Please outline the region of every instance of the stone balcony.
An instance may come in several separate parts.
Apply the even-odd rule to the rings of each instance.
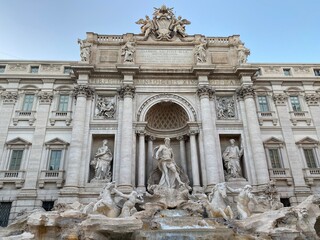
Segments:
[[[39,182],[39,187],[42,188],[45,186],[45,183],[55,183],[59,189],[60,188],[61,188],[64,182],[64,175],[65,171],[63,170],[42,170],[40,176]]]
[[[292,177],[290,171],[290,169],[286,168],[273,168],[269,169],[269,175],[271,180],[280,181],[286,181],[287,183],[287,185],[291,186],[293,182]]]
[[[261,127],[263,124],[263,122],[272,122],[274,126],[276,126],[278,122],[278,119],[276,115],[275,111],[271,111],[265,112],[260,111],[256,112],[258,113],[258,120]]]
[[[0,171],[0,188],[2,188],[5,182],[6,183],[14,183],[16,187],[17,188],[21,188],[23,185],[25,181],[25,171],[15,170],[2,170],[4,171]]]
[[[57,120],[58,121],[65,121],[65,122],[68,127],[71,123],[72,119],[72,111],[52,111],[49,120],[51,125],[54,126]]]
[[[314,184],[314,180],[320,180],[320,168],[304,168],[303,171],[305,180],[308,185],[312,185]]]
[[[35,120],[35,115],[36,111],[28,111],[16,110],[15,113],[15,115],[13,119],[13,123],[15,126],[17,125],[19,121],[28,121],[30,126],[32,126],[36,119]]]
[[[290,113],[290,119],[293,125],[296,126],[298,122],[306,122],[308,126],[311,124],[311,118],[308,112],[306,111],[292,111],[288,112]]]

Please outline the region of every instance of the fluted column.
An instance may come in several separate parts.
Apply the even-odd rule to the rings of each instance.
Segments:
[[[185,136],[179,136],[178,135],[177,140],[179,140],[180,146],[180,162],[181,166],[185,173],[187,173],[187,166],[186,153],[185,140]]]
[[[198,132],[199,131],[190,130],[189,134],[190,138],[190,142],[191,158],[192,177],[193,179],[193,192],[197,192],[202,190],[200,186],[199,167],[198,155],[197,148],[196,139],[196,135]]]
[[[256,176],[258,185],[263,185],[269,183],[269,178],[268,167],[263,144],[261,137],[261,133],[257,115],[256,111],[256,107],[254,99],[254,91],[251,85],[247,85],[241,87],[238,92],[239,97],[243,98],[245,107],[246,117],[249,122],[250,120],[250,127],[248,128],[250,141],[252,152],[253,160],[255,168]],[[246,159],[247,162],[250,159]]]
[[[219,171],[218,167],[219,165],[215,155],[216,147],[216,143],[215,143],[213,126],[212,115],[210,107],[209,96],[211,96],[214,92],[212,89],[206,86],[202,86],[204,87],[199,87],[197,92],[199,96],[200,100],[201,111],[201,115],[203,134],[204,149],[205,157],[206,168],[207,178],[207,185],[208,189],[219,182]]]
[[[134,158],[132,153],[133,139],[133,99],[135,91],[134,86],[126,85],[119,90],[119,94],[123,99],[123,110],[124,108],[122,119],[121,141],[120,168],[119,185],[119,189],[124,192],[131,192],[132,188],[132,183],[131,179],[132,171],[132,162]]]
[[[153,142],[156,138],[153,136],[148,136],[148,142],[147,157],[148,161],[147,168],[147,174],[148,178],[150,176],[152,172],[155,167],[153,165]]]
[[[65,187],[62,192],[62,194],[65,192],[71,192],[78,193],[79,177],[79,166],[81,165],[82,153],[84,139],[84,135],[86,115],[87,98],[91,98],[93,96],[94,92],[92,88],[86,85],[80,85],[75,87],[74,92],[76,100],[75,113],[74,113],[72,133],[71,137],[70,148],[67,165],[67,174]]]
[[[138,167],[138,191],[143,192],[145,192],[146,189],[145,184],[145,161],[146,158],[145,153],[145,131],[143,130],[138,130],[137,132],[139,135],[139,158]]]

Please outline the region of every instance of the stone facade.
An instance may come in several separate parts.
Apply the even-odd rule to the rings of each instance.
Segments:
[[[33,61],[0,61],[0,110],[1,114],[0,123],[0,183],[1,203],[11,203],[10,222],[24,209],[30,210],[54,202],[71,203],[77,200],[84,204],[96,199],[105,183],[106,179],[95,179],[95,169],[91,163],[103,141],[107,140],[113,156],[110,168],[112,179],[121,191],[127,193],[134,189],[144,193],[147,187],[147,181],[157,164],[154,158],[154,148],[162,143],[164,138],[169,137],[177,165],[188,175],[193,192],[209,192],[217,183],[228,181],[229,186],[242,187],[250,183],[254,188],[254,192],[262,191],[270,180],[274,180],[283,202],[296,205],[309,195],[320,191],[320,108],[319,104],[320,88],[320,64],[263,64],[247,63],[246,59],[250,52],[241,41],[238,35],[227,37],[208,37],[201,35],[186,35],[184,26],[190,24],[188,20],[175,17],[170,9],[155,9],[154,19],[140,19],[137,23],[142,25],[142,34],[102,35],[88,32],[86,40],[80,40],[81,62]],[[240,157],[241,178],[226,178],[227,170],[222,156],[231,139],[235,139],[235,145],[243,147],[243,153]]]

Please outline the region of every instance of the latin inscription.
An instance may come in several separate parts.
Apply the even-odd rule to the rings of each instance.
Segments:
[[[153,64],[174,65],[190,65],[194,63],[193,50],[191,49],[137,49],[136,56],[136,62],[142,64]]]

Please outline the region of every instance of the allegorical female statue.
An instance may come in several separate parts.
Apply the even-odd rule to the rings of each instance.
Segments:
[[[99,147],[97,153],[96,153],[94,158],[91,162],[91,165],[94,165],[95,169],[95,179],[98,180],[107,180],[107,182],[110,182],[112,177],[111,168],[111,162],[113,158],[113,157],[112,153],[107,145],[108,141],[107,140],[103,140],[102,145],[103,146]]]

